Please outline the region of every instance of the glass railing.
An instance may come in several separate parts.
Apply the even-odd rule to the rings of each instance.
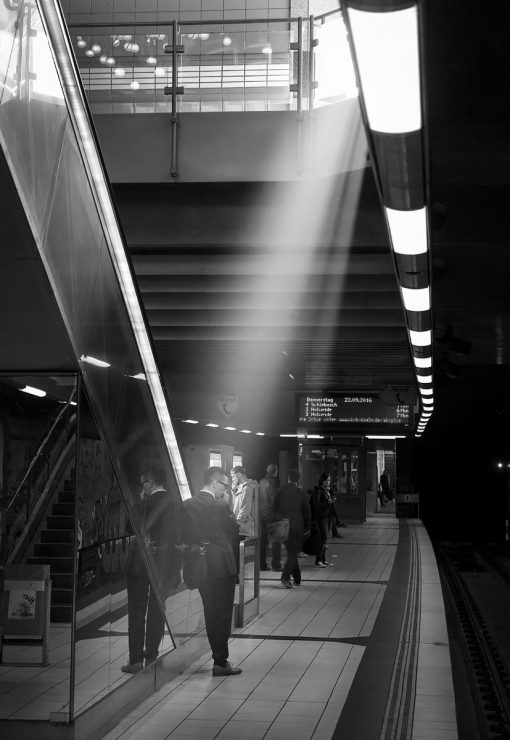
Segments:
[[[320,18],[256,19],[156,23],[140,22],[128,25],[70,24],[70,34],[85,89],[93,113],[202,112],[257,111],[304,111],[358,95],[342,15],[338,12]]]

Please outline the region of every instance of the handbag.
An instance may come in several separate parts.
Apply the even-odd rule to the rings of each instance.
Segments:
[[[185,548],[183,554],[183,580],[187,588],[191,590],[198,588],[203,583],[207,580],[208,572],[206,555],[207,547],[207,543],[202,543],[202,545],[190,545]]]
[[[285,542],[289,536],[289,518],[283,518],[278,520],[269,521],[267,525],[267,537],[269,542]]]

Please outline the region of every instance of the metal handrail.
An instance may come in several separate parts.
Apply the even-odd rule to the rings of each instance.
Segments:
[[[6,509],[6,513],[8,514],[12,508],[15,502],[20,495],[21,491],[36,463],[41,456],[45,448],[48,443],[53,432],[70,405],[74,394],[74,390],[70,399],[57,415],[50,429],[39,446],[30,463],[25,474],[22,479]]]

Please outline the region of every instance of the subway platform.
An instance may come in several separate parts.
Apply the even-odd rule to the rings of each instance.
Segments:
[[[453,740],[458,737],[448,638],[442,595],[434,554],[428,535],[420,520],[381,515],[369,518],[364,525],[352,525],[341,529],[342,538],[330,540],[327,558],[334,565],[323,569],[314,568],[313,558],[301,559],[302,585],[291,590],[281,589],[278,573],[262,573],[260,615],[232,634],[230,647],[231,661],[243,669],[242,675],[224,678],[211,676],[211,659],[207,653],[132,712],[104,737],[108,740],[146,739],[247,740],[365,740],[379,738],[425,738],[429,740]]]

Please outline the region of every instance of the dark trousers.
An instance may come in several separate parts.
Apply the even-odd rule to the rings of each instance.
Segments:
[[[301,550],[303,543],[303,532],[290,532],[289,538],[285,543],[287,554],[287,558],[282,570],[282,580],[290,580],[291,576],[297,584],[301,582],[301,572],[297,555]]]
[[[228,648],[228,641],[231,632],[233,607],[235,592],[235,575],[219,578],[209,578],[199,589],[203,604],[206,630],[211,649],[214,663],[222,666],[226,664],[229,655]]]
[[[149,580],[146,574],[128,574],[127,579],[129,663],[143,662],[144,656],[147,661],[151,661],[157,658],[160,644],[164,633],[165,618]]]
[[[267,530],[268,520],[261,520],[260,525],[260,568],[267,568],[267,551],[268,543]],[[274,568],[281,567],[281,543],[276,541],[271,544],[271,567]]]
[[[328,518],[327,517],[323,518],[319,518],[317,521],[317,524],[319,535],[317,542],[316,557],[316,563],[325,561],[326,546],[328,535]]]

